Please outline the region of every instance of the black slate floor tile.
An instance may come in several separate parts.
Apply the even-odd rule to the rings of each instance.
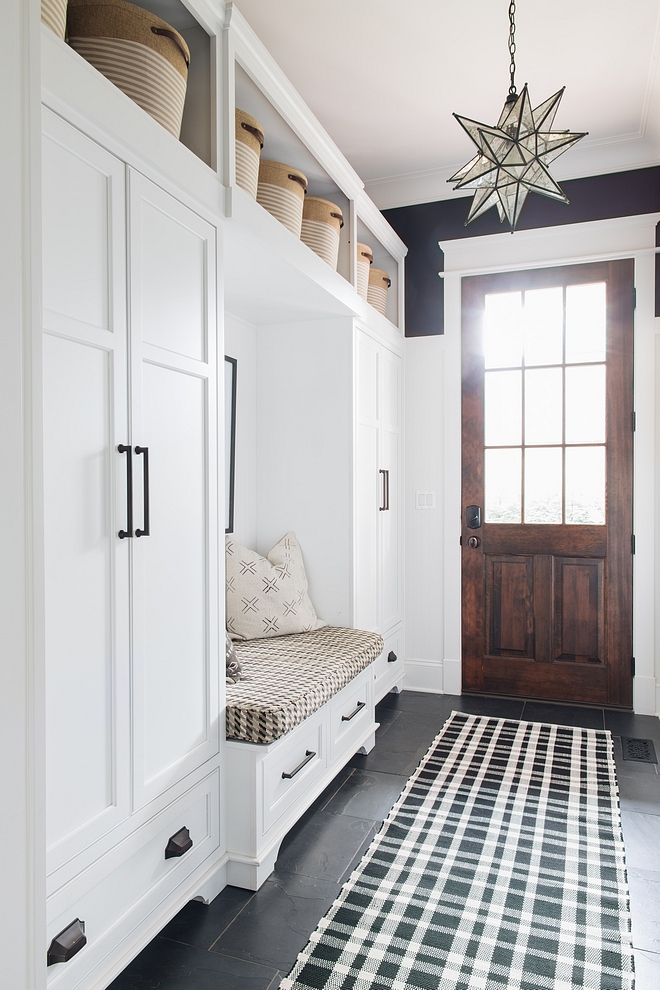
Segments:
[[[628,878],[631,900],[633,945],[637,948],[660,953],[660,873],[628,868]]]
[[[445,720],[444,716],[419,715],[413,712],[402,710],[396,720],[389,727],[372,752],[366,756],[354,756],[349,764],[357,769],[381,771],[398,775],[410,776],[442,727]]]
[[[626,861],[628,868],[656,872],[660,867],[660,816],[622,810],[622,826],[626,851]]]
[[[497,718],[514,719],[520,719],[522,715],[524,704],[522,700],[473,696],[467,695],[459,696],[445,695],[445,709],[448,715],[453,710],[475,715],[483,715]]]
[[[425,715],[440,715],[446,707],[445,703],[446,695],[440,695],[423,692],[404,691],[397,694],[391,693],[385,696],[379,704],[379,708],[401,711],[415,712]]]
[[[240,912],[255,892],[227,885],[209,906],[197,901],[190,901],[184,907],[168,924],[160,933],[164,937],[190,945],[208,949]]]
[[[338,895],[341,888],[339,883],[276,871],[212,947],[211,953],[224,953],[283,972],[288,973],[316,926]]]
[[[383,728],[395,720],[399,714],[399,709],[378,705],[376,709],[375,716],[375,721],[380,724],[380,727]]]
[[[599,708],[584,708],[576,706],[527,701],[524,706],[522,720],[596,729],[604,729],[604,719],[603,710]]]
[[[636,738],[650,738],[660,743],[660,720],[657,716],[641,715],[630,713],[604,710],[605,728],[609,729],[614,736],[626,736]],[[656,754],[660,758],[659,746],[656,744]]]
[[[635,967],[635,990],[657,990],[660,985],[660,955],[655,953],[636,949],[634,953]]]
[[[365,819],[369,819],[380,822],[385,818],[398,798],[408,779],[407,776],[356,769],[325,806],[323,810],[331,813]]]
[[[262,966],[243,959],[210,952],[157,936],[110,985],[109,990],[210,990],[267,990],[277,974],[277,967]]]
[[[314,816],[295,826],[283,840],[276,866],[276,870],[334,881],[339,881],[358,850],[374,834],[376,827],[374,821],[360,818],[334,814],[324,811],[317,811]]]
[[[645,813],[656,816],[660,815],[660,778],[654,775],[639,773],[626,773],[617,768],[617,774],[620,796],[621,810]],[[657,867],[660,871],[660,861]],[[624,764],[625,768],[629,764]]]

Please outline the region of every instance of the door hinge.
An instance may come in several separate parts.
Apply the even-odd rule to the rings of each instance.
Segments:
[[[459,544],[462,548],[462,534],[459,538]]]
[[[631,554],[635,554],[636,550],[635,545],[635,535],[631,535]]]
[[[632,292],[632,307],[634,311],[636,308],[636,289],[637,288],[633,287]]]
[[[636,413],[637,412],[633,411],[632,416],[632,431],[635,432],[636,430]]]
[[[633,678],[635,675],[636,671],[635,656],[631,657],[631,671]]]

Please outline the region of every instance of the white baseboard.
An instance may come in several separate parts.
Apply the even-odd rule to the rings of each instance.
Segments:
[[[462,691],[462,676],[461,661],[456,659],[451,659],[445,658],[443,661],[443,673],[444,671],[443,685],[445,694],[460,695]]]
[[[405,691],[443,694],[443,662],[409,659],[405,660]]]
[[[227,884],[227,867],[228,857],[226,854],[214,873],[205,880],[192,899],[200,901],[208,905],[224,888]]]
[[[633,709],[636,714],[642,714],[653,715],[657,712],[656,689],[656,679],[653,677],[635,676],[633,680]]]

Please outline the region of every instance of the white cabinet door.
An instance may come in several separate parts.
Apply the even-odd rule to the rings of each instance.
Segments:
[[[356,407],[357,417],[356,512],[356,573],[355,622],[357,627],[386,633],[402,621],[402,566],[401,429],[402,385],[401,358],[366,333],[358,330],[356,345]]]
[[[381,632],[386,633],[402,620],[403,562],[401,558],[402,508],[401,431],[402,364],[401,358],[382,346],[379,353],[379,387],[380,468],[387,472],[385,485],[387,498],[387,508],[380,513]]]
[[[135,171],[130,174],[130,242],[132,386],[132,434],[135,487],[134,590],[133,665],[134,729],[134,802],[138,808],[218,752],[218,621],[217,540],[218,514],[216,446],[216,229]],[[145,529],[147,498],[149,509],[149,535],[139,535]],[[149,480],[144,485],[147,457]]]
[[[378,344],[366,335],[358,331],[356,346],[356,402],[357,424],[356,453],[357,458],[356,471],[355,549],[356,559],[355,602],[355,624],[357,628],[380,632],[379,567],[379,501],[382,496],[379,471],[380,463],[378,407]]]
[[[128,440],[124,225],[125,221],[125,166],[52,113],[45,111],[43,149],[43,338],[46,717],[48,867],[50,873],[123,820],[129,814],[130,774],[128,723],[129,635],[129,542],[116,536],[126,524],[126,464],[116,447]]]

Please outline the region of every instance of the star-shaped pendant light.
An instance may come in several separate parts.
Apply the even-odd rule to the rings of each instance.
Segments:
[[[511,0],[509,8],[510,29],[509,40],[511,85],[504,108],[496,126],[491,126],[453,114],[478,148],[478,154],[447,181],[457,182],[456,189],[466,188],[476,190],[466,224],[493,207],[497,207],[501,223],[506,217],[513,232],[529,191],[568,203],[568,199],[550,173],[547,166],[583,137],[585,133],[551,130],[564,88],[532,110],[526,83],[521,93],[517,94],[514,81],[515,67],[515,0]]]

